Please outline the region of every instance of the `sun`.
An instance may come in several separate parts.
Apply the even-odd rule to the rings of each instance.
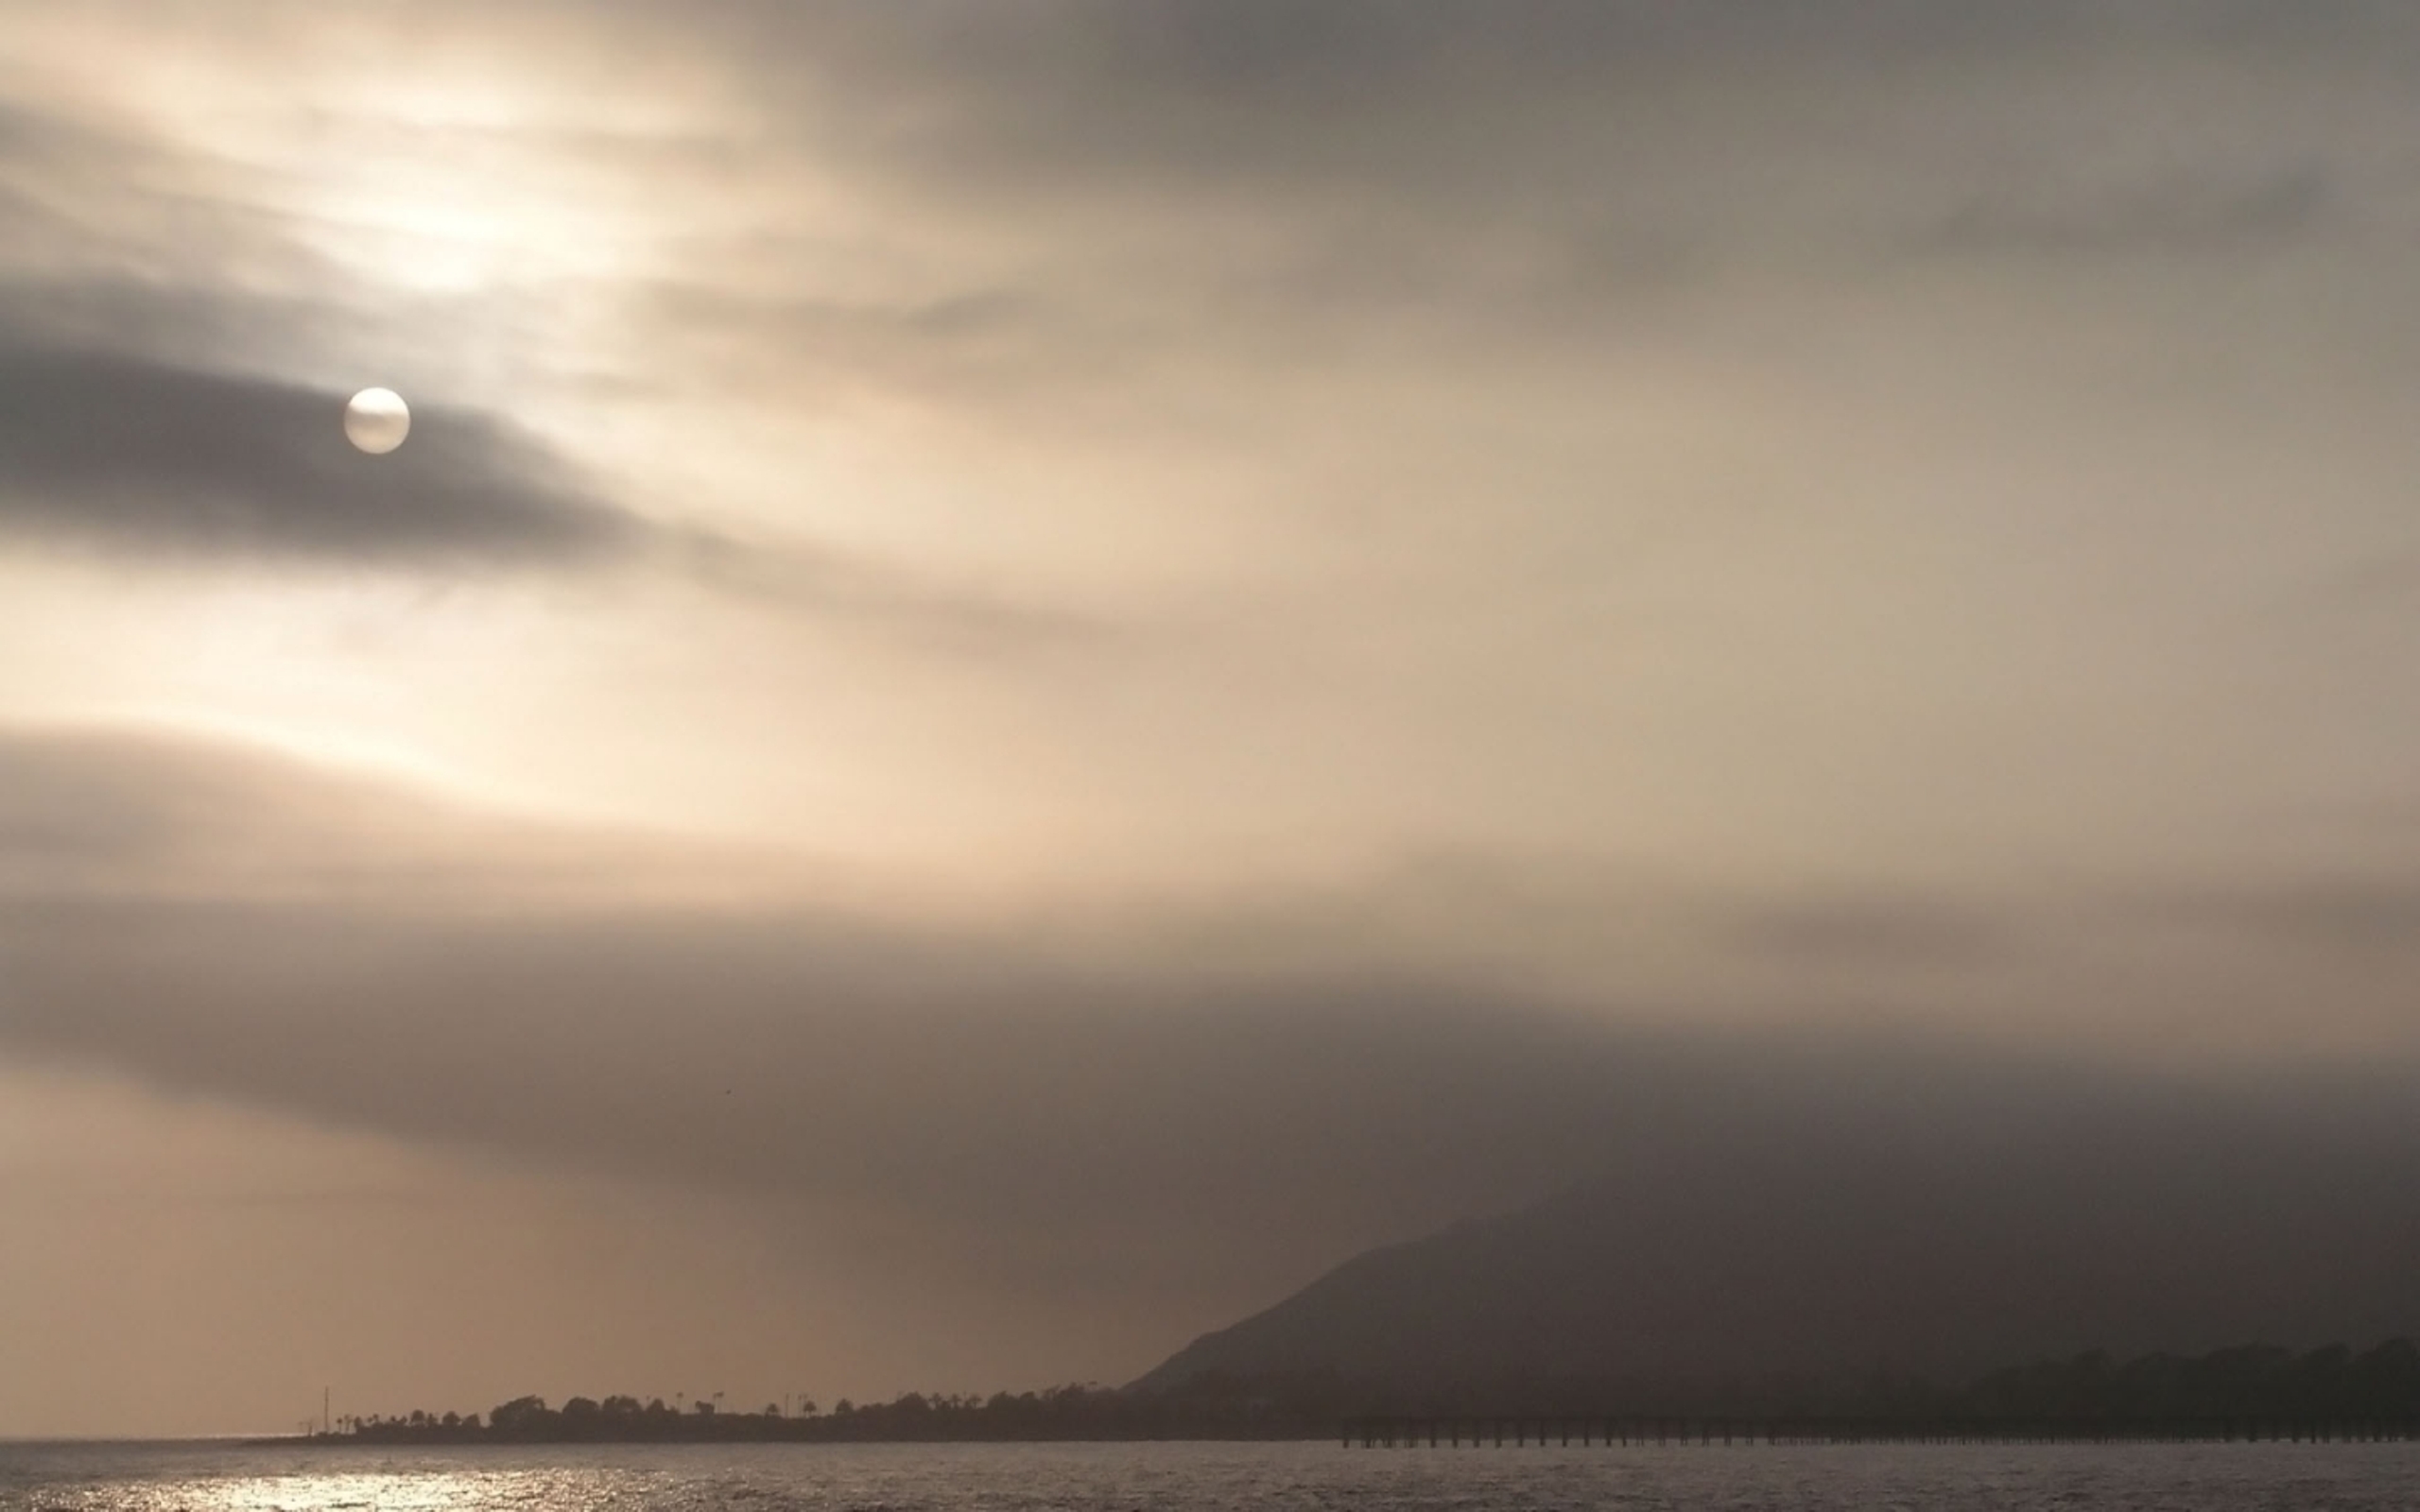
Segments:
[[[371,455],[383,455],[396,450],[408,436],[411,421],[407,404],[392,389],[372,387],[354,395],[347,404],[343,422],[347,438],[356,449]]]

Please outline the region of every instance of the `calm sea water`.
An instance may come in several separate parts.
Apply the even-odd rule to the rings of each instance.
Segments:
[[[2213,1512],[2420,1508],[2420,1445],[2243,1446],[1829,1447],[1347,1451],[1334,1445],[648,1446],[389,1452],[271,1450],[199,1445],[0,1445],[0,1512],[642,1512],[1028,1509],[1033,1512],[1128,1512],[1140,1508],[1691,1509],[2172,1509]]]

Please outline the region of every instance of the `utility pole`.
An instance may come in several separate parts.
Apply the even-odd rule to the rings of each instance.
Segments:
[[[321,1429],[322,1435],[328,1435],[331,1430],[331,1421],[329,1414],[332,1387],[323,1386],[323,1397]]]

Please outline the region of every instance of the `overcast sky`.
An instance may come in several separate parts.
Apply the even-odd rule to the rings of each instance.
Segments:
[[[483,1407],[525,1391],[780,1398],[1123,1380],[1364,1246],[1538,1195],[1640,1137],[1649,1089],[1694,1110],[1986,1084],[2221,1090],[2408,1076],[2420,1001],[2420,17],[2402,5],[1325,0],[174,4],[0,0],[0,1435],[290,1427],[333,1384],[339,1412]],[[411,439],[382,458],[345,446],[343,399],[374,384],[413,404]]]

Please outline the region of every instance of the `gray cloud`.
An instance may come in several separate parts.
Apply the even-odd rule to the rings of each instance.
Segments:
[[[2407,296],[2380,250],[2411,203],[2399,165],[2420,27],[2400,8],[2233,4],[696,4],[517,11],[415,11],[414,35],[546,51],[515,112],[610,88],[678,134],[419,123],[376,102],[354,124],[411,164],[393,209],[446,210],[458,153],[513,150],[547,211],[659,194],[700,212],[525,331],[484,318],[524,294],[510,272],[466,304],[318,254],[362,229],[195,113],[182,145],[26,106],[0,118],[0,538],[134,561],[428,568],[617,563],[959,649],[1058,644],[1100,627],[991,592],[977,562],[1033,562],[1038,580],[1096,581],[1144,556],[1127,599],[1209,608],[1175,654],[940,689],[884,662],[634,593],[509,644],[473,695],[417,689],[407,657],[347,659],[398,674],[391,708],[245,690],[243,710],[322,734],[444,747],[491,779],[698,821],[738,816],[803,845],[841,803],[858,838],[897,818],[983,886],[1132,863],[1207,905],[1125,897],[1116,918],[961,925],[851,904],[862,879],[786,873],[717,888],[721,858],[521,828],[178,742],[0,736],[0,1049],[514,1164],[729,1194],[815,1233],[1154,1318],[1215,1319],[1350,1251],[1609,1167],[1670,1172],[1675,1201],[1776,1149],[1863,1175],[1845,1232],[1928,1150],[1975,1161],[2036,1136],[2145,1143],[2163,1171],[2259,1136],[2316,1169],[2342,1108],[2394,1151],[2411,1086],[2411,855],[2321,865],[2273,832],[2280,798],[2401,782],[2387,701],[2406,584],[2385,572],[2354,626],[2364,686],[2284,665],[2311,720],[2239,696],[2245,666],[2198,632],[2218,595],[2369,549],[2342,500],[2389,477]],[[743,500],[610,495],[494,407],[426,387],[412,444],[381,461],[344,449],[331,377],[424,328],[427,372],[479,343],[669,421]],[[899,490],[884,562],[774,536],[789,481]],[[458,80],[354,11],[295,10],[450,103]],[[1705,878],[1533,862],[1540,836],[1703,864]],[[2320,458],[2289,550],[2261,458]],[[224,31],[223,85],[285,54],[252,11]],[[2198,1081],[2049,1056],[2062,1041],[2206,1065]],[[192,704],[182,663],[96,686],[94,698]],[[950,511],[999,477],[1013,500],[959,542]],[[1390,870],[1367,858],[1468,843],[1469,865]],[[2011,876],[2053,857],[2091,879],[2059,896]],[[1253,859],[1353,885],[1261,885]],[[36,610],[38,635],[133,600]],[[2374,1056],[2360,1075],[2312,1069],[2315,1047]],[[29,710],[81,696],[35,666]],[[310,169],[345,178],[341,127]]]
[[[2260,1094],[1854,1031],[1734,1038],[1574,1023],[1483,988],[1332,979],[1213,987],[1149,975],[1115,984],[1047,971],[1016,953],[867,936],[805,918],[742,925],[596,917],[549,924],[411,920],[330,909],[118,905],[20,913],[7,932],[11,1005],[0,1032],[11,1052],[136,1073],[160,1084],[514,1162],[740,1194],[812,1226],[827,1249],[946,1271],[962,1286],[973,1270],[1002,1310],[1084,1294],[1108,1312],[1148,1297],[1167,1348],[1198,1317],[1241,1311],[1361,1246],[1510,1205],[1592,1172],[1655,1173],[1658,1191],[1770,1179],[1776,1150],[1795,1181],[1845,1202],[1827,1232],[1894,1222],[1906,1199],[1893,1174],[1932,1173],[1953,1152],[1970,1194],[2032,1179],[2103,1141],[2177,1181],[2305,1160],[2341,1171],[2343,1148],[2414,1167],[2395,1109],[2413,1089],[2399,1073],[2356,1078],[2273,1073]],[[2097,1189],[2012,1191],[2045,1220],[2099,1214]],[[2199,1214],[2248,1198],[2221,1185],[2175,1203]],[[2379,1197],[2367,1183],[2342,1192],[2357,1212]],[[2362,1131],[2349,1145],[2327,1130],[2350,1118]]]
[[[324,780],[170,745],[15,736],[0,751],[0,773],[25,799],[0,808],[15,886],[0,896],[0,1045],[418,1142],[789,1204],[831,1237],[905,1246],[925,1264],[978,1254],[1005,1293],[1121,1284],[1178,1310],[1240,1306],[1360,1246],[1515,1202],[1593,1171],[1668,1159],[1714,1172],[1762,1148],[1837,1149],[1844,1160],[1955,1140],[1988,1182],[1995,1145],[2028,1147],[2036,1131],[2136,1139],[2185,1153],[2269,1128],[2290,1148],[2349,1116],[2367,1131],[2407,1089],[2410,1067],[2385,1057],[2359,1074],[2271,1065],[2256,1086],[2160,1074],[1942,1037],[1865,1029],[1662,1029],[1616,1003],[1579,1017],[1482,977],[1365,968],[1219,972],[1127,942],[1085,953],[987,931],[898,926],[802,895],[775,910],[519,904],[461,869],[443,890],[399,858],[382,884],[378,850],[357,850],[351,889],[260,894],[209,883],[212,869],[247,876],[285,846],[325,850],[331,814],[359,814],[375,794],[320,791]],[[1877,949],[1871,919],[1817,927],[1818,948]],[[501,830],[482,842],[508,884],[514,837]],[[1908,929],[1892,924],[1877,948],[1904,955]],[[1917,925],[1918,948],[1937,954],[1937,919]]]
[[[510,829],[484,836],[489,882],[450,851],[440,873],[412,839],[443,817],[278,764],[145,738],[17,734],[0,743],[1,949],[9,963],[0,1038],[16,1052],[64,1056],[346,1125],[571,1166],[769,1194],[1069,1261],[1101,1248],[1164,1274],[1217,1253],[1264,1276],[1332,1248],[1448,1216],[1503,1186],[1515,1145],[1529,1164],[1516,1192],[1582,1165],[1604,1111],[1597,1036],[1483,992],[1476,1003],[1440,983],[1305,976],[1233,986],[1141,962],[1078,966],[1004,937],[890,926],[812,900],[775,911],[528,905]],[[245,881],[283,875],[348,885],[253,889]],[[1252,1239],[1252,1223],[1282,1212],[1288,1233]]]
[[[1080,614],[1020,602],[978,585],[947,585],[806,541],[769,541],[639,515],[600,492],[577,466],[507,416],[415,390],[412,439],[386,457],[360,456],[340,437],[343,391],[294,374],[298,354],[323,374],[334,352],[363,348],[394,312],[366,313],[346,302],[355,283],[295,240],[298,228],[246,201],[242,173],[128,128],[31,104],[0,100],[0,213],[22,234],[0,261],[0,535],[131,559],[406,568],[649,564],[719,592],[951,653],[1068,644],[1099,628]],[[967,298],[893,317],[835,305],[782,319],[689,289],[666,311],[677,326],[712,329],[714,310],[760,336],[769,329],[827,348],[836,383],[890,373],[895,336],[948,356],[998,323],[1005,301]],[[154,209],[172,199],[182,241],[164,244],[148,217],[123,213],[129,201]],[[244,266],[286,269],[274,295],[227,274]]]
[[[2338,187],[2320,171],[2305,166],[2233,183],[2206,177],[2177,176],[2130,185],[2094,197],[2060,196],[2048,202],[2030,202],[2020,194],[1979,196],[1911,240],[1911,249],[1923,256],[1989,255],[2046,258],[2128,255],[2173,259],[2198,254],[2270,248],[2307,238],[2341,209]]]
[[[221,351],[251,317],[302,321],[308,312],[252,309],[223,296],[70,286],[0,292],[0,315],[13,305],[32,331],[12,344],[0,329],[0,534],[134,559],[270,561],[396,568],[588,565],[653,562],[714,589],[954,651],[1072,643],[1099,628],[1081,615],[920,579],[912,574],[806,543],[750,541],[697,525],[668,525],[634,514],[596,493],[568,461],[506,418],[414,394],[411,439],[384,457],[357,454],[341,434],[345,392],[256,372],[209,368],[152,354],[130,343],[130,312],[148,312],[141,328],[169,350]],[[76,347],[43,339],[71,332],[94,343]]]
[[[901,644],[960,656],[983,657],[1100,646],[1115,631],[1131,641],[1138,626],[1116,626],[1080,610],[1023,601],[973,585],[945,585],[893,567],[800,545],[742,541],[705,529],[669,530],[662,536],[666,557],[706,587],[781,609],[808,611],[826,622],[858,626]]]
[[[131,355],[19,347],[0,350],[0,525],[36,538],[170,558],[196,555],[366,561],[556,560],[600,557],[628,549],[643,532],[632,519],[586,495],[540,444],[493,417],[422,400],[407,446],[383,458],[365,457],[349,447],[340,426],[345,395],[272,378],[191,369]]]
[[[2420,870],[2386,871],[2340,868],[2314,875],[2280,876],[2162,897],[2150,905],[2152,915],[2218,932],[2248,934],[2273,946],[2326,953],[2349,952],[2374,968],[2391,959],[2420,967]]]
[[[1885,901],[1853,901],[1748,910],[1735,936],[1744,947],[1809,965],[1836,964],[1931,967],[1980,965],[2003,960],[2017,943],[2005,924],[1976,911],[1918,897]]]
[[[1851,146],[1890,147],[1893,160],[1923,163],[1928,144],[1889,141],[1865,129],[1945,102],[1926,91],[1927,70],[1999,78],[2031,72],[2107,103],[2079,66],[2196,58],[2268,77],[2315,61],[2352,66],[2363,85],[2420,65],[2420,28],[2391,6],[2134,3],[1952,7],[1873,0],[1811,9],[1777,1],[1712,8],[1520,0],[1478,14],[1454,3],[1353,3],[1306,9],[1261,0],[1195,0],[1140,8],[1077,0],[1015,9],[955,2],[867,10],[808,9],[739,1],[684,9],[683,23],[721,43],[737,70],[780,80],[809,73],[848,103],[804,97],[799,109],[872,124],[845,146],[902,169],[1011,177],[1021,185],[1112,180],[1204,191],[1229,182],[1267,193],[1288,184],[1444,193],[1465,199],[1546,197],[1591,185],[1616,198],[1633,189],[1627,171],[1650,161],[1716,166],[1745,140],[1820,158]],[[1954,137],[1992,122],[1990,93],[1946,111]],[[1692,93],[1708,79],[1759,77],[1781,88],[1725,91],[1719,111]],[[2154,125],[2155,111],[2122,124],[2190,136],[2203,112]]]
[[[1011,398],[1020,391],[1042,387],[1062,397],[1070,388],[1130,382],[1137,364],[1135,332],[1098,329],[1104,321],[1080,305],[994,286],[892,302],[841,300],[781,287],[746,293],[705,283],[672,283],[654,290],[646,306],[649,318],[662,323],[666,342],[709,354],[729,372],[778,381],[804,405],[861,392],[919,392],[938,398]]]
[[[155,139],[26,102],[0,102],[0,167],[21,232],[0,269],[0,532],[72,546],[166,558],[212,557],[374,563],[569,560],[627,552],[646,532],[639,522],[596,495],[562,459],[504,419],[417,394],[411,444],[382,459],[354,453],[339,429],[345,394],[293,376],[280,356],[334,312],[293,295],[268,297],[228,282],[229,265],[316,265],[223,184],[226,170]],[[157,210],[173,201],[176,242],[163,241]]]
[[[1042,5],[1013,10],[952,3],[852,11],[735,3],[684,11],[678,39],[753,93],[746,141],[839,172],[906,225],[1013,250],[890,308],[827,300],[804,272],[819,261],[726,248],[730,264],[793,288],[706,277],[666,303],[736,310],[768,361],[848,383],[1008,406],[1171,365],[1279,351],[1305,364],[1340,361],[1340,331],[1555,339],[1594,348],[1699,297],[1758,301],[1808,283],[1867,289],[1927,266],[1974,282],[2091,278],[2114,263],[2238,271],[2247,254],[2290,254],[2391,223],[2412,188],[2374,145],[2410,94],[2420,27],[2375,6],[2093,6],[1753,5],[1706,9],[1540,2],[1474,12],[1458,6]]]

